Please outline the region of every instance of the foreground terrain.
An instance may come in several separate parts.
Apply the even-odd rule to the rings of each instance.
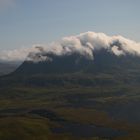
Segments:
[[[42,53],[43,59],[45,55],[54,61],[43,61],[37,63],[25,61],[17,70],[8,75],[0,77],[0,139],[5,140],[80,140],[140,140],[140,72],[140,58],[131,55],[119,57],[112,54],[104,50],[95,54],[95,60],[90,60],[78,54],[70,54],[62,56],[57,56],[50,54],[46,54]],[[36,54],[37,58],[41,58],[41,54]]]
[[[140,93],[139,95],[140,90],[139,86],[131,86],[127,85],[119,86],[107,86],[81,87],[71,87],[67,86],[61,87],[35,87],[31,86],[27,87],[21,86],[9,86],[0,88],[0,139],[5,140],[19,140],[17,139],[26,140],[78,140],[121,140],[140,140]]]

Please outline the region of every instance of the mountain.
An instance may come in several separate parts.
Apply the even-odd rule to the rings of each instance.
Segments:
[[[31,52],[23,63],[12,73],[0,77],[0,102],[1,108],[0,112],[1,122],[1,129],[5,132],[10,131],[13,135],[13,127],[8,127],[12,125],[21,132],[17,132],[18,139],[21,133],[25,135],[30,131],[32,137],[44,130],[41,136],[48,135],[44,137],[47,139],[52,133],[52,137],[49,138],[50,140],[63,138],[72,140],[85,138],[86,139],[103,139],[128,139],[140,139],[140,89],[139,85],[140,81],[140,56],[134,51],[128,50],[126,46],[122,47],[125,43],[113,42],[108,48],[97,45],[100,49],[84,49],[85,45],[77,51],[76,46],[73,50],[73,45],[70,45],[71,49],[67,48],[67,46],[63,44],[59,49],[55,49],[51,51],[46,50],[38,46],[36,52]],[[114,52],[115,48],[119,49]],[[11,138],[11,134],[7,136]]]
[[[90,59],[89,57],[86,57],[77,53],[68,54],[59,56],[51,53],[42,54],[43,56],[37,54],[33,55],[36,56],[36,60],[37,60],[38,57],[38,61],[30,61],[28,59],[21,64],[13,73],[1,79],[0,83],[5,84],[8,82],[10,84],[15,84],[13,83],[19,84],[39,86],[63,86],[67,85],[76,86],[92,86],[99,85],[132,84],[139,84],[140,80],[140,59],[138,56],[127,54],[128,55],[117,56],[114,54],[104,49],[101,50],[97,51],[94,52],[94,59]],[[45,57],[50,59],[43,60],[39,58]]]
[[[86,58],[85,57],[75,53],[75,54],[59,56],[52,54],[46,54],[48,58],[48,55],[51,59],[50,60],[34,62],[32,61],[26,61],[13,73],[20,74],[38,74],[48,74],[55,73],[53,74],[66,73],[72,73],[82,71],[85,69],[85,66],[92,65],[93,61]]]
[[[8,82],[10,84],[19,84],[41,86],[56,86],[60,85],[87,86],[91,86],[103,84],[135,84],[139,84],[140,78],[140,71],[139,73],[140,65],[140,44],[132,40],[125,38],[121,36],[108,36],[103,33],[87,32],[74,36],[66,37],[59,41],[51,44],[47,46],[38,46],[31,48],[26,48],[8,52],[1,55],[1,58],[8,61],[13,60],[25,60],[16,70],[7,76],[0,79],[0,83],[4,85]],[[27,58],[25,59],[25,55]]]
[[[56,55],[51,53],[41,54],[38,57],[38,54],[34,54],[36,55],[34,56],[37,62],[34,61],[34,58],[32,58],[32,61],[28,61],[28,59],[25,61],[23,63],[20,67],[16,69],[15,74],[26,74],[24,75],[32,74],[30,75],[39,74],[57,74],[72,73],[76,73],[78,72],[96,74],[94,73],[104,72],[109,73],[112,71],[117,71],[121,73],[122,71],[126,71],[129,69],[139,69],[140,65],[140,59],[138,56],[127,54],[128,55],[117,56],[111,52],[106,51],[108,50],[103,49],[102,50],[94,52],[94,59],[91,59],[78,53],[67,54],[63,55]],[[45,57],[50,59],[43,60],[39,58]],[[31,55],[27,56],[30,57],[30,56]]]

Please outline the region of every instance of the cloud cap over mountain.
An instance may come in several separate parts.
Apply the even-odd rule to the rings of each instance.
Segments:
[[[47,45],[34,45],[33,47],[29,48],[23,48],[12,50],[4,50],[0,52],[0,61],[24,61],[25,59],[29,61],[33,61],[37,62],[40,61],[51,60],[52,59],[48,57],[47,54],[52,54],[60,56],[63,55],[67,55],[75,53],[77,53],[84,56],[89,59],[94,59],[94,52],[97,51],[104,49],[110,53],[112,53],[117,56],[120,56],[129,54],[133,55],[140,56],[140,43],[138,43],[132,40],[125,38],[121,36],[109,36],[103,33],[87,32],[86,33],[82,33],[78,35],[73,36],[65,37],[60,40],[56,42],[53,42]]]

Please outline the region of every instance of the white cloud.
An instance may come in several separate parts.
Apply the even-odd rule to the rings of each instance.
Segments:
[[[0,52],[0,60],[3,61],[24,61],[30,52],[32,52],[32,51],[36,53],[36,49],[33,47],[29,48],[23,48],[11,50],[4,50]]]
[[[118,56],[122,55],[126,55],[125,54],[121,49],[120,51],[119,47],[114,45],[111,49],[111,50],[114,54]]]
[[[46,45],[34,45],[33,47],[29,48],[23,48],[12,50],[7,50],[9,51],[3,50],[5,51],[0,52],[0,60],[3,61],[23,61],[26,59],[30,61],[35,61],[35,62],[47,60],[51,60],[52,59],[45,55],[48,53],[52,53],[56,55],[68,55],[74,53],[78,53],[90,59],[93,59],[94,57],[94,52],[98,50],[105,49],[109,52],[110,52],[117,56],[126,55],[128,54],[140,56],[140,43],[138,43],[129,39],[127,39],[121,36],[107,36],[107,35],[103,33],[87,32],[86,33],[82,33],[78,35],[74,36],[66,37],[62,38],[60,41],[54,42],[50,44]],[[30,52],[30,56],[29,54]]]

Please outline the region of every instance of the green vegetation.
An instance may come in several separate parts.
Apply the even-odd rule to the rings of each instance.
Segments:
[[[140,136],[140,130],[139,107],[140,96],[139,94],[140,90],[139,86],[133,86],[133,87],[125,85],[120,87],[119,85],[110,87],[111,86],[80,87],[76,87],[70,88],[69,86],[63,87],[52,88],[38,87],[28,87],[22,86],[2,88],[0,90],[0,139],[5,140],[14,140],[18,139],[25,140],[61,140],[77,140],[75,139],[84,140],[104,140],[108,139],[119,140],[129,140],[127,139],[139,140]],[[73,135],[69,132],[56,133],[52,131],[52,128],[62,127],[61,120],[62,119],[70,122],[74,122],[82,124],[95,125],[110,128],[124,132],[127,132],[122,135],[111,138],[108,137],[104,138],[99,135],[91,137],[78,137]],[[34,110],[48,110],[52,112],[52,113],[46,115],[41,112],[34,112]]]

